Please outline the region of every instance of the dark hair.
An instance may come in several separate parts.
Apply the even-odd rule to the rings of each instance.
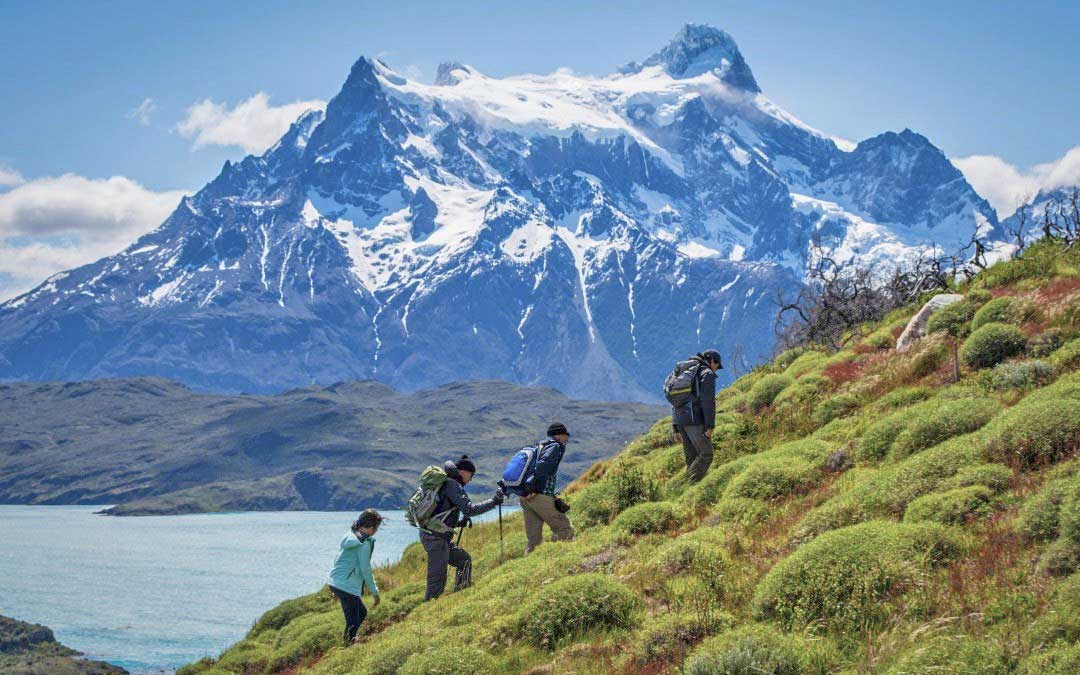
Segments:
[[[455,463],[456,468],[460,471],[468,471],[475,474],[476,470],[475,464],[473,462],[467,455],[462,455]]]
[[[374,509],[367,509],[362,511],[351,527],[354,531],[360,528],[378,527],[383,522],[384,518]]]

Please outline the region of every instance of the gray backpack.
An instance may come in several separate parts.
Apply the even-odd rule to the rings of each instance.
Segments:
[[[699,360],[693,359],[677,363],[674,369],[666,378],[663,387],[664,396],[673,407],[680,408],[686,405],[696,397],[696,380],[702,364]]]

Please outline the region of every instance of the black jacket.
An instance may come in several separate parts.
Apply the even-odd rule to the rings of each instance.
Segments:
[[[716,375],[701,357],[696,356],[689,360],[698,360],[700,364],[695,382],[694,396],[689,403],[679,408],[672,407],[673,426],[685,426],[702,425],[709,430],[715,426]]]
[[[444,464],[443,468],[448,477],[439,490],[440,499],[434,513],[450,512],[442,519],[449,528],[457,528],[463,521],[462,516],[469,517],[480,515],[498,506],[493,498],[475,504],[471,501],[459,479],[460,474],[454,463],[449,461]]]
[[[539,493],[554,496],[557,479],[557,472],[565,451],[565,446],[549,436],[540,445],[537,458],[532,475],[528,479],[525,484],[525,488],[531,493]]]

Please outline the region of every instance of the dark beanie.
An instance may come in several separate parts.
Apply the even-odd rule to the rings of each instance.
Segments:
[[[567,428],[561,423],[556,422],[550,425],[547,430],[547,434],[550,438],[560,434],[564,434],[569,435]]]
[[[474,462],[466,455],[464,455],[454,463],[457,469],[471,472],[475,475],[476,469]]]
[[[715,361],[720,369],[723,368],[720,354],[717,350],[713,349],[707,349],[700,355],[707,361]]]

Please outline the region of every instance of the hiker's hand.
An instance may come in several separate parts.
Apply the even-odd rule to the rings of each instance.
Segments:
[[[500,505],[504,502],[505,495],[501,489],[497,489],[492,499],[495,504]]]
[[[713,433],[713,429],[709,428],[704,431],[704,434],[706,438],[710,438],[711,440]]]
[[[376,594],[373,599],[373,607],[377,607],[380,604],[381,600],[381,596],[377,594]]]
[[[535,497],[537,493],[531,493],[520,497],[520,500],[526,502],[530,501]]]
[[[672,439],[673,437],[673,442],[677,444],[682,442],[681,434],[678,432],[673,432]]]

